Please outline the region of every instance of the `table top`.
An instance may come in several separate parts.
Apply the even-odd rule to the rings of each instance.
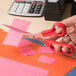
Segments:
[[[76,59],[74,59],[68,56],[62,55],[57,53],[51,54],[45,54],[41,53],[43,54],[38,53],[37,54],[37,50],[39,47],[39,45],[34,44],[36,43],[31,43],[33,44],[29,47],[33,47],[32,48],[35,52],[36,50],[36,54],[34,55],[29,56],[25,57],[23,56],[19,53],[17,48],[15,47],[2,45],[2,42],[6,35],[6,33],[0,30],[0,56],[3,57],[13,60],[18,62],[32,65],[38,67],[45,69],[50,71],[48,75],[49,76],[62,76],[74,67],[76,66]],[[52,27],[52,26],[55,21],[45,21],[44,17],[34,17],[36,18],[32,17],[23,17],[10,15],[8,14],[8,10],[13,1],[14,0],[0,0],[0,28],[4,29],[2,30],[8,31],[9,29],[3,26],[2,25],[2,24],[6,24],[11,25],[12,22],[14,18],[18,18],[26,20],[31,22],[31,24],[29,28],[28,27],[27,31],[33,33],[37,33],[43,30],[45,30]],[[38,57],[42,55],[50,57],[56,58],[56,61],[52,64],[50,65],[36,61]]]
[[[14,15],[9,15],[8,12],[10,6],[11,6],[11,4],[12,4],[13,0],[2,0],[0,1],[0,28],[4,29],[5,31],[8,31],[8,28],[4,27],[4,26],[2,26],[2,24],[8,24],[8,25],[11,25],[11,23],[13,20],[16,17],[16,18],[24,19],[24,20],[30,21],[31,23],[30,27],[28,28],[28,30],[27,30],[28,32],[36,33],[41,31],[50,28],[53,22],[54,23],[54,21],[47,21],[44,19],[44,17],[21,17],[21,16],[14,16]],[[36,29],[36,28],[38,28]],[[38,29],[38,30],[37,30]]]

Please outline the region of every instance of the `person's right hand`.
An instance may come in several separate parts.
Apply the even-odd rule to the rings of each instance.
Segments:
[[[66,34],[67,34],[64,38],[60,40],[60,42],[69,44],[73,46],[74,50],[74,54],[73,54],[76,58],[76,15],[71,17],[70,17],[61,21],[61,23],[63,23],[66,27]],[[58,45],[54,45],[55,50],[58,51],[62,50],[64,52],[69,52],[70,51],[66,46],[62,48],[62,47]],[[60,37],[54,36],[50,36],[49,39],[52,40],[56,40]],[[38,38],[42,35],[39,33],[35,35],[35,38]],[[61,31],[61,29],[59,27],[56,31],[56,33],[60,33]]]

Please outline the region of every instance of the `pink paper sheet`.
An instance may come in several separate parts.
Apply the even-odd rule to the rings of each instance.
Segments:
[[[40,68],[30,65],[21,63],[14,61],[13,61],[9,59],[7,59],[0,57],[0,76],[47,76],[49,71],[44,69]]]
[[[45,56],[41,56],[36,60],[44,63],[50,64],[55,63],[53,62],[57,59],[50,57]]]
[[[25,33],[22,33],[16,30],[10,29],[3,43],[4,44],[8,45],[17,46],[19,43],[24,34]],[[20,19],[16,18],[13,20],[13,23],[11,25],[19,29],[24,30],[26,31],[30,24],[30,22]]]
[[[55,51],[53,51],[48,47],[46,47],[40,46],[38,50],[38,53],[53,53]]]
[[[22,47],[27,45],[31,45],[30,41],[26,40],[26,39],[22,40],[21,40],[18,45],[17,47]]]
[[[23,1],[21,0],[15,0],[18,1]]]
[[[33,51],[34,50],[29,47],[25,47],[18,50],[19,51],[20,51],[23,56],[27,56],[35,54],[35,52]]]

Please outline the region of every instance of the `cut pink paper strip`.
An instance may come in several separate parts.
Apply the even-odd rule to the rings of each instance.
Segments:
[[[35,54],[35,52],[29,47],[24,47],[26,48],[22,48],[17,51],[20,51],[23,56],[27,56]]]
[[[38,53],[53,53],[55,51],[53,51],[48,47],[40,46],[38,50]]]
[[[57,59],[50,57],[45,56],[41,56],[36,60],[44,63],[50,64],[55,63],[53,62]]]
[[[22,47],[27,45],[31,45],[31,42],[25,39],[23,41],[22,39],[17,47]]]
[[[3,43],[4,44],[8,45],[17,46],[19,43],[24,34],[24,33],[19,32],[19,31],[12,29],[10,29]],[[13,20],[13,23],[11,25],[19,29],[24,30],[26,31],[30,24],[30,22],[20,19],[16,18]]]
[[[49,71],[44,69],[40,68],[30,65],[21,63],[14,61],[12,61],[12,60],[0,57],[0,76],[48,76]]]

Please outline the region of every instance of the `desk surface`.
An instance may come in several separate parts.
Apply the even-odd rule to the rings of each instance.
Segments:
[[[21,17],[21,16],[13,16],[13,15],[10,15],[8,14],[8,10],[13,1],[13,0],[0,0],[0,28],[3,28],[5,31],[8,31],[8,28],[2,26],[2,24],[8,24],[8,25],[11,25],[11,23],[15,17],[17,18],[20,18],[21,19],[27,20],[31,22],[31,26],[28,28],[28,30],[27,30],[28,32],[36,33],[46,29],[45,30],[49,28],[53,25],[54,22],[56,21],[45,21],[44,17]],[[67,16],[68,17],[71,14],[67,12],[70,12],[70,9],[71,7],[69,7],[70,5],[67,6],[67,8],[66,8],[63,16],[64,19]],[[36,29],[36,28],[38,28]],[[37,29],[39,29],[37,30]],[[69,8],[69,9],[68,8]]]
[[[41,54],[37,53],[34,55],[26,57],[24,57],[19,53],[15,47],[4,46],[0,44],[0,56],[14,60],[19,62],[28,64],[33,65],[37,67],[43,68],[48,70],[51,71],[48,76],[62,76],[74,67],[76,66],[76,59],[73,59],[69,57],[55,53],[53,54]],[[15,17],[18,18],[26,20],[31,22],[31,24],[28,30],[27,31],[29,32],[36,33],[46,29],[50,28],[54,22],[52,21],[46,21],[45,22],[44,17],[38,17],[34,18],[30,17],[22,17],[10,15],[8,14],[8,10],[10,6],[13,1],[14,0],[0,0],[0,28],[2,28],[6,31],[10,30],[9,29],[5,27],[2,26],[2,24],[6,24],[11,25],[11,23]],[[35,61],[40,55],[45,55],[51,57],[49,56],[56,58],[56,62],[54,64],[50,65],[42,63]],[[0,43],[1,43],[6,34],[7,33],[3,33],[1,30],[0,32],[0,37],[1,35],[0,39]],[[38,45],[37,45],[33,43],[32,44],[34,45],[30,46],[35,50],[37,51]],[[6,50],[7,49],[9,50]]]
[[[36,33],[49,28],[52,24],[54,21],[45,21],[44,17],[20,17],[20,16],[13,16],[13,15],[10,15],[8,14],[8,10],[13,1],[13,0],[2,0],[0,1],[0,28],[3,28],[5,31],[8,31],[8,28],[2,26],[2,24],[7,24],[10,25],[14,18],[16,17],[17,18],[23,19],[31,22],[31,25],[27,31],[32,32],[32,33]],[[36,28],[38,28],[36,29]],[[38,30],[37,30],[38,29]]]

